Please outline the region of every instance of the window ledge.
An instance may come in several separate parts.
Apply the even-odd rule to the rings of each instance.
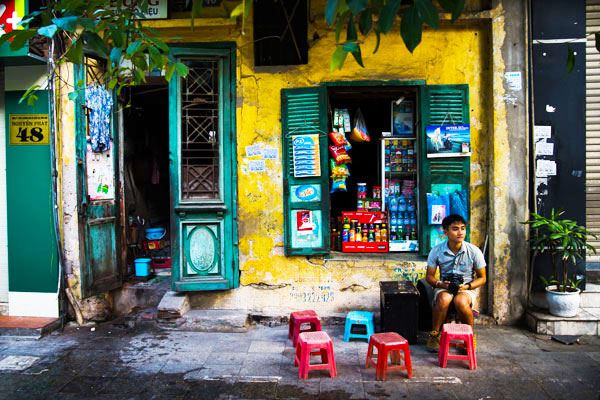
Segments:
[[[154,28],[158,29],[165,28],[187,28],[191,29],[191,19],[186,18],[184,19],[172,19],[150,20],[146,20],[142,22],[143,27]],[[236,26],[238,21],[234,18],[194,18],[194,24],[195,28]]]
[[[391,261],[414,262],[426,262],[426,257],[422,256],[417,253],[404,253],[400,252],[384,253],[348,253],[333,251],[323,257],[327,261],[359,261],[363,260],[366,261],[370,260],[375,261]]]

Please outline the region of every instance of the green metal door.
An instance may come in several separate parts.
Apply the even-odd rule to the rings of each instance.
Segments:
[[[119,197],[117,169],[118,141],[115,133],[115,104],[110,113],[111,142],[108,150],[101,152],[92,152],[90,145],[90,122],[92,110],[85,104],[86,93],[94,85],[101,85],[102,77],[103,61],[86,56],[84,65],[75,69],[76,81],[85,83],[85,89],[81,90],[76,100],[76,128],[78,204],[82,296],[87,297],[120,287],[122,283],[122,271],[116,245],[122,236],[122,231],[117,227],[122,226],[119,220]]]
[[[169,88],[171,203],[172,212],[171,235],[173,253],[172,288],[177,291],[223,290],[237,287],[239,283],[236,201],[237,174],[236,170],[235,117],[235,46],[227,44],[207,47],[173,49],[173,55],[190,69],[186,78],[172,79]]]

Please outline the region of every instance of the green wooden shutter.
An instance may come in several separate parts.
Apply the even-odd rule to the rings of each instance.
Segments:
[[[434,125],[469,124],[469,100],[468,85],[431,85],[422,87],[420,99],[421,111],[421,117],[419,145],[420,162],[419,166],[420,170],[419,181],[420,232],[419,237],[421,254],[426,255],[431,248],[431,233],[440,225],[429,225],[426,194],[431,192],[440,184],[460,184],[467,192],[467,204],[470,211],[470,157],[427,158],[426,126]]]
[[[322,87],[309,88],[282,89],[282,137],[284,205],[284,242],[286,255],[302,255],[325,254],[329,252],[329,171],[327,165],[328,156],[327,141],[326,88]],[[318,138],[318,152],[320,160],[320,176],[308,177],[301,177],[300,169],[295,175],[294,167],[293,146],[293,139],[305,139],[301,136]],[[300,217],[311,215],[314,228],[311,232],[303,231],[300,235],[297,228]]]

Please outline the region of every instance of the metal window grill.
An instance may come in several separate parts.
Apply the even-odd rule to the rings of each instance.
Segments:
[[[193,58],[181,60],[189,67],[189,75],[181,80],[181,151],[182,199],[218,199],[220,190],[219,153],[220,134],[219,129],[220,108],[219,89],[219,60],[215,58]]]

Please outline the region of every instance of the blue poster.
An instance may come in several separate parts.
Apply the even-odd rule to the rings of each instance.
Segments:
[[[460,124],[458,125],[429,125],[426,127],[427,147],[427,157],[431,158],[436,157],[450,157],[469,156],[471,151],[470,142],[470,124]]]

